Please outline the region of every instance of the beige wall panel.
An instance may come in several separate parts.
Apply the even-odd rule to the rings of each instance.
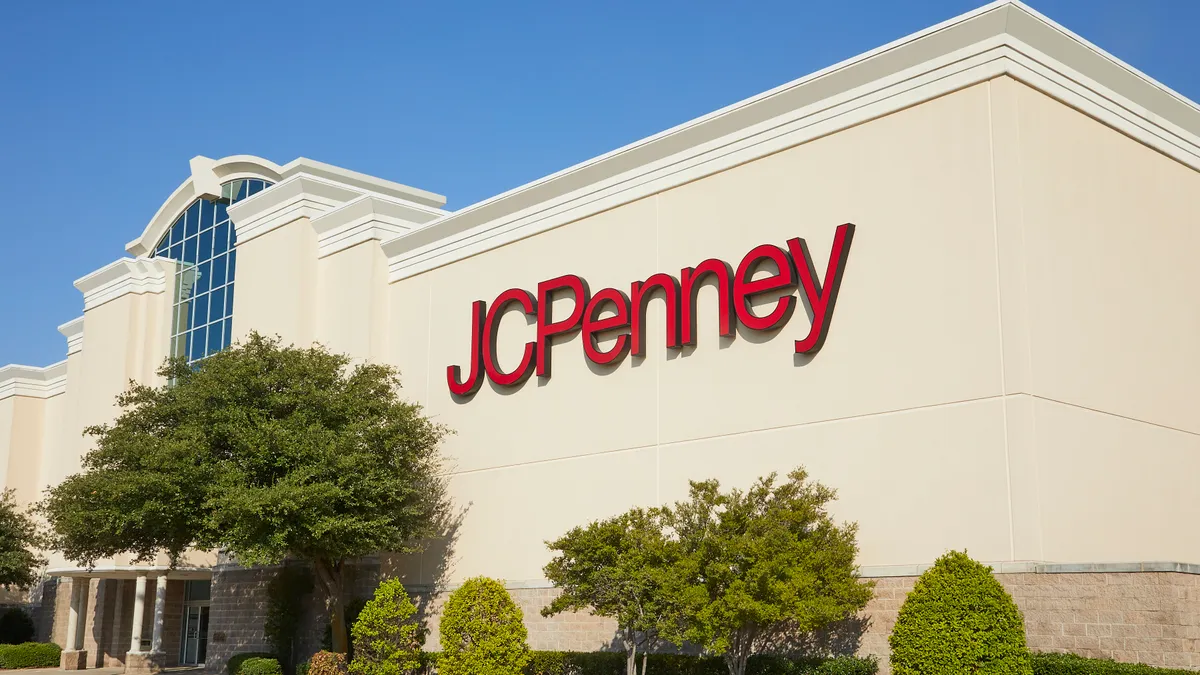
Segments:
[[[1024,202],[1034,393],[1048,398],[1200,433],[1200,307],[1196,294],[1200,281],[1200,177],[1198,173],[1021,84],[1019,100]]]
[[[46,400],[43,424],[43,437],[42,456],[39,463],[38,474],[36,478],[36,490],[39,495],[52,484],[50,477],[52,473],[57,473],[58,468],[51,466],[57,462],[57,455],[61,451],[66,440],[64,429],[67,420],[68,398],[68,393],[65,391]]]
[[[28,504],[40,498],[39,476],[44,447],[44,427],[46,400],[24,397],[13,397],[11,443],[11,450],[8,458],[6,483],[7,487],[15,489],[15,498],[19,504]]]
[[[802,307],[776,335],[742,333],[730,344],[717,348],[715,290],[703,292],[699,344],[690,354],[664,362],[661,380],[661,439],[665,442],[981,398],[1000,394],[1000,351],[987,89],[985,83],[660,194],[660,267],[675,271],[709,257],[721,257],[735,266],[754,245],[768,243],[783,246],[789,237],[806,238],[823,279],[836,225],[853,221],[857,227],[828,340],[817,356],[794,365],[793,341],[806,335],[809,324]],[[661,331],[651,338],[661,344]]]
[[[989,400],[672,444],[662,448],[659,466],[661,500],[667,504],[687,497],[688,480],[718,478],[724,487],[746,488],[760,476],[804,466],[812,478],[838,490],[840,496],[831,509],[837,519],[859,522],[860,565],[926,564],[948,549],[966,549],[977,559],[995,561],[1010,559],[1009,511],[1003,434],[1004,414],[1001,400]]]
[[[399,368],[402,388],[401,397],[428,406],[432,391],[440,396],[447,391],[444,373],[446,363],[438,367],[429,361],[431,335],[433,328],[430,320],[431,302],[430,275],[426,274],[404,280],[388,287],[389,313],[388,350],[384,360]],[[454,347],[465,350],[467,337],[463,333],[453,337],[447,332],[442,339],[451,340]]]
[[[542,579],[542,566],[552,557],[543,542],[555,538],[575,526],[620,513],[636,505],[653,506],[655,502],[655,449],[643,449],[456,475],[451,479],[451,493],[459,507],[468,507],[455,548],[455,562],[448,579],[452,582],[479,575],[514,581]]]
[[[305,217],[238,245],[233,322],[233,335],[235,340],[243,338],[253,329],[266,336],[282,336],[284,344],[308,345],[316,339],[315,322],[317,296],[316,263],[316,236]]]
[[[348,354],[359,360],[379,360],[384,355],[388,310],[387,297],[387,261],[378,243],[372,240],[317,260],[319,310],[316,339],[336,352]]]
[[[656,270],[653,245],[655,202],[649,198],[613,210],[430,272],[428,283],[432,291],[429,411],[458,432],[446,445],[459,470],[470,470],[646,446],[655,443],[656,391],[654,381],[655,362],[649,358],[639,368],[626,364],[602,374],[593,371],[584,357],[579,333],[553,347],[553,377],[542,382],[534,375],[520,389],[494,387],[489,380],[470,402],[453,401],[444,377],[447,365],[469,366],[470,307],[473,300],[491,301],[506,288],[519,287],[535,293],[538,282],[572,272],[588,280],[593,292],[610,285],[626,288],[628,283]],[[500,366],[511,370],[519,361],[525,343],[535,339],[535,327],[517,310],[504,315],[498,337]],[[560,320],[572,310],[570,296],[554,302],[554,318]]]
[[[1200,539],[1195,536],[1195,526],[1200,520],[1200,503],[1196,490],[1196,476],[1200,474],[1200,436],[1045,400],[1036,399],[1034,412],[1039,460],[1040,499],[1044,516],[1045,559],[1060,562],[1200,561]]]

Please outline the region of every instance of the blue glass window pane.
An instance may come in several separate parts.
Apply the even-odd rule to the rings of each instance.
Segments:
[[[183,260],[189,263],[197,263],[197,238],[189,238],[184,241]]]
[[[181,216],[172,226],[170,233],[170,244],[174,245],[183,241],[184,235],[184,216]]]
[[[253,195],[261,191],[264,187],[264,182],[260,180],[251,180],[249,190],[249,195]]]
[[[205,354],[205,331],[201,330],[196,330],[189,333],[189,359],[194,361],[202,358]]]
[[[199,294],[207,292],[211,287],[211,262],[204,262],[197,267],[198,272],[196,276],[196,283],[195,294]]]
[[[173,260],[181,260],[183,253],[183,243],[179,243],[173,245],[170,249],[168,257]]]
[[[199,229],[199,220],[200,202],[196,202],[189,207],[186,213],[186,219],[185,232],[187,237],[191,237],[197,233]]]
[[[212,252],[213,232],[210,230],[201,233],[198,239],[198,260],[202,261],[212,258]]]
[[[232,343],[232,318],[227,318],[224,322],[224,335],[226,347],[227,346]],[[232,299],[230,296],[230,304],[232,303]]]
[[[225,309],[225,287],[215,290],[210,293],[210,320],[214,321],[218,321],[226,316]]]
[[[208,323],[208,297],[205,295],[199,295],[192,302],[192,316],[190,324],[191,327],[197,327]]]
[[[200,203],[200,231],[202,232],[207,229],[210,229],[214,224],[214,204],[203,199]]]
[[[213,231],[213,254],[214,256],[223,254],[228,248],[228,239],[230,227],[230,223],[226,222],[217,226]]]
[[[226,316],[232,316],[234,305],[234,288],[232,280],[229,285],[225,287],[226,291]]]
[[[235,202],[239,201],[247,196],[248,185],[249,181],[243,180],[241,181],[236,181],[234,185],[236,192],[233,197],[232,201]]]
[[[225,345],[222,340],[222,329],[223,325],[220,321],[210,325],[207,330],[207,354],[212,354],[223,349]]]
[[[187,333],[174,337],[172,345],[172,357],[187,357]]]
[[[235,280],[236,262],[236,249],[229,251],[228,258],[229,258],[228,265],[228,278],[231,282]]]
[[[212,260],[212,266],[211,270],[212,278],[211,287],[216,287],[224,284],[226,280],[226,256],[218,256]]]
[[[217,202],[215,205],[215,213],[214,220],[218,223],[228,220],[227,205],[222,202]]]

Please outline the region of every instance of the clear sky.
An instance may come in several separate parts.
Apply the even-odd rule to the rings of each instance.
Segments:
[[[526,2],[306,2],[27,2],[7,4],[0,25],[0,314],[0,363],[50,364],[65,357],[65,341],[54,327],[81,314],[82,300],[72,281],[120,257],[173,189],[187,178],[190,157],[255,154],[282,164],[300,155],[445,194],[450,210],[465,206],[740,100],[979,6],[979,0],[837,0]],[[1199,0],[1030,0],[1034,8],[1193,100],[1200,100],[1200,58],[1196,52]]]

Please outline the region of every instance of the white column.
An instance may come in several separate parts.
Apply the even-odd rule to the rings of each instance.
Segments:
[[[141,652],[141,642],[147,579],[146,574],[141,574],[137,577],[135,591],[135,599],[133,611],[133,618],[132,633],[130,651],[135,652]]]
[[[89,581],[86,577],[73,577],[71,581],[71,590],[66,638],[67,651],[76,651],[80,649],[82,633],[81,627],[82,621],[82,604]]]
[[[159,576],[156,580],[156,590],[153,623],[152,644],[152,652],[157,653],[162,652],[162,645],[165,607],[167,580],[165,576]]]

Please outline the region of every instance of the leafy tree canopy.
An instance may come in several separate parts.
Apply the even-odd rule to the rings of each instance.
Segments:
[[[0,585],[24,588],[31,586],[37,582],[41,566],[46,563],[36,551],[45,543],[33,518],[16,504],[13,490],[9,489],[0,493]]]
[[[622,633],[627,656],[626,675],[636,675],[636,658],[639,647],[646,653],[657,640],[659,622],[672,611],[664,604],[669,600],[663,589],[675,558],[676,547],[671,546],[664,535],[661,510],[635,508],[619,516],[574,528],[547,546],[558,554],[544,567],[544,574],[562,593],[541,611],[545,617],[565,611],[589,610],[593,614],[615,618]]]
[[[710,653],[723,656],[732,675],[744,675],[748,658],[795,635],[809,633],[858,613],[872,597],[871,585],[858,580],[856,563],[856,524],[836,524],[825,508],[836,496],[835,491],[811,480],[803,469],[795,469],[780,483],[775,474],[760,479],[747,491],[722,492],[716,479],[691,483],[689,500],[676,503],[664,516],[681,550],[669,591],[673,604],[680,608],[673,622],[664,627],[664,637],[678,644],[688,641]]]
[[[57,534],[56,544],[69,558],[85,563],[126,551],[144,559],[165,551],[175,562],[186,549],[224,547],[243,564],[275,563],[289,557],[310,561],[330,601],[334,650],[344,652],[347,647],[344,613],[344,567],[351,559],[377,552],[409,552],[434,531],[446,504],[438,447],[447,430],[422,415],[420,406],[399,399],[399,379],[394,367],[376,364],[351,365],[350,359],[320,347],[282,347],[279,340],[252,334],[243,342],[191,366],[180,360],[168,361],[159,374],[170,383],[155,387],[134,383],[118,400],[122,412],[114,424],[89,428],[97,447],[84,459],[84,471],[51,489],[42,507]]]

